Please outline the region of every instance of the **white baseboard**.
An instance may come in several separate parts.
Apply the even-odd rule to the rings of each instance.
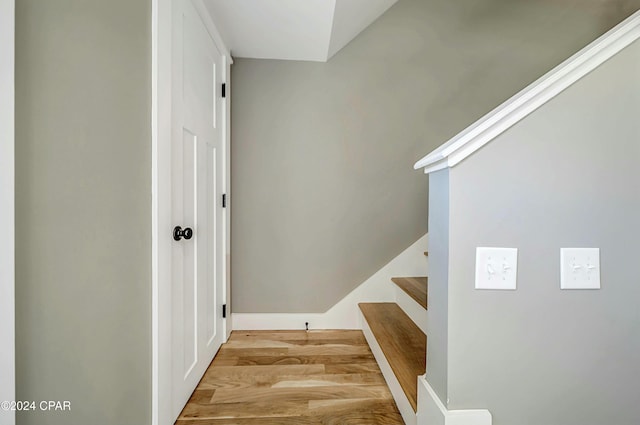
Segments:
[[[427,267],[424,254],[427,249],[427,239],[428,235],[424,235],[342,299],[327,311],[323,313],[232,313],[232,325],[234,330],[282,330],[305,329],[305,322],[309,322],[311,329],[360,329],[358,302],[395,302],[396,298],[394,289],[395,285],[391,282],[391,278],[397,276],[408,276],[425,275]]]
[[[482,409],[448,410],[441,401],[436,393],[426,380],[425,376],[418,377],[418,404],[417,425],[492,425],[492,416],[488,410]]]
[[[417,417],[410,403],[385,356],[362,313],[360,312],[360,318],[362,325],[362,330],[374,356],[381,370],[387,384],[392,394],[397,406],[406,425],[417,425]]]

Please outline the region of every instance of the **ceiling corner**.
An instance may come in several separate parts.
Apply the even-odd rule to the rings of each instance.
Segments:
[[[325,62],[391,7],[398,0],[232,0],[203,0],[227,47],[237,57]]]
[[[349,43],[387,11],[391,7],[399,0],[336,0],[336,7],[329,46],[329,53],[327,59],[329,59]]]

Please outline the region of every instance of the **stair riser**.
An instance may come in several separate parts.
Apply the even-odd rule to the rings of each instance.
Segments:
[[[423,333],[427,334],[428,318],[427,311],[404,291],[400,288],[396,286],[395,293],[395,298],[396,302],[400,307],[420,329]]]

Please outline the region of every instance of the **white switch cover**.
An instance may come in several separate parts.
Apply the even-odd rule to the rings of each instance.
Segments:
[[[475,289],[516,290],[517,284],[517,248],[506,248],[478,247],[476,251],[476,266]]]
[[[600,289],[600,271],[599,248],[561,248],[561,289]]]

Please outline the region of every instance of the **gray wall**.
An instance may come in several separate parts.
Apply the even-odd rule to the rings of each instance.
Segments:
[[[632,425],[640,423],[640,368],[637,363],[640,350],[640,324],[638,262],[640,255],[640,169],[637,164],[640,157],[640,45],[638,41],[450,171],[450,198],[449,383],[450,408],[486,407],[493,413],[495,425],[533,425],[548,424],[579,425]],[[474,259],[476,246],[518,247],[518,291],[474,291]],[[599,247],[601,251],[601,290],[560,291],[560,247]]]
[[[70,400],[72,412],[18,413],[18,425],[81,425],[141,425],[150,423],[151,315],[150,241],[151,174],[150,101],[150,2],[146,0],[21,0],[17,2],[16,127],[16,231],[17,399],[22,400]]]
[[[412,163],[601,34],[630,11],[626,3],[489,0],[401,0],[327,63],[237,59],[232,67],[233,87],[232,118],[232,224],[233,312],[323,312],[427,231],[427,178],[411,169]]]
[[[427,372],[427,378],[431,386],[442,400],[446,400],[448,372],[447,363],[448,329],[448,293],[449,269],[449,170],[445,169],[430,174],[429,181],[429,203],[430,207],[429,216],[429,267],[428,300],[435,300],[432,302],[428,301],[427,358],[428,363]]]

